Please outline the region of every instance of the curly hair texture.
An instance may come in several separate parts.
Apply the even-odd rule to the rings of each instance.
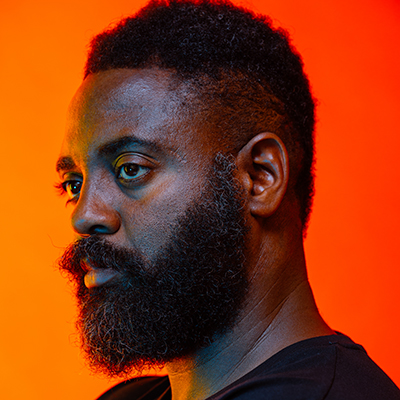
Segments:
[[[304,72],[301,57],[291,45],[287,33],[281,28],[275,29],[268,17],[258,15],[224,0],[153,0],[135,15],[122,20],[116,25],[97,35],[92,41],[85,69],[85,76],[105,70],[121,68],[147,68],[156,67],[170,71],[177,80],[193,90],[202,106],[195,111],[205,113],[204,121],[212,122],[214,131],[219,131],[219,140],[227,146],[232,153],[237,152],[252,137],[264,130],[277,133],[286,145],[289,155],[291,175],[288,189],[293,192],[298,202],[301,221],[305,233],[310,213],[314,189],[314,103],[308,79]],[[189,108],[196,106],[185,104]]]

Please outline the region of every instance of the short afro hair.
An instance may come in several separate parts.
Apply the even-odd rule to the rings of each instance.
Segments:
[[[152,0],[135,15],[122,20],[116,25],[95,36],[92,40],[85,69],[84,76],[111,69],[126,68],[132,69],[157,67],[172,71],[180,80],[196,87],[200,97],[213,111],[223,134],[230,136],[235,131],[234,137],[224,138],[231,140],[234,149],[239,149],[252,137],[264,130],[274,132],[280,136],[288,149],[291,173],[289,184],[299,202],[300,216],[304,234],[308,223],[314,192],[314,103],[308,79],[304,71],[301,57],[291,45],[286,30],[273,28],[269,18],[234,5],[226,0]]]

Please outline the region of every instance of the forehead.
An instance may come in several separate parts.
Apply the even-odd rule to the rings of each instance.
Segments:
[[[200,111],[198,99],[188,85],[177,82],[169,72],[156,69],[131,70],[122,69],[106,71],[91,75],[86,79],[78,90],[69,107],[66,133],[62,149],[61,156],[67,156],[75,159],[89,156],[91,152],[120,138],[133,137],[140,142],[151,143],[167,152],[174,153],[185,159],[194,149],[201,150],[205,153],[211,149],[208,132],[198,113],[189,112],[189,109]]]

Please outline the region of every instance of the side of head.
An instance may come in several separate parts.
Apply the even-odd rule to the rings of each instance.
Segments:
[[[235,155],[254,137],[261,132],[274,132],[283,142],[289,155],[290,174],[288,192],[298,204],[301,223],[305,232],[311,208],[313,192],[314,130],[314,103],[300,57],[290,44],[287,34],[283,30],[272,28],[270,20],[263,16],[259,16],[226,1],[214,0],[209,1],[199,0],[154,0],[132,17],[126,18],[113,27],[96,36],[92,41],[84,76],[107,70],[124,68],[135,69],[156,67],[171,71],[179,85],[183,82],[198,95],[201,111],[207,120],[213,124],[216,133],[215,140],[219,141],[223,149]],[[193,104],[188,106],[188,111],[193,112]]]

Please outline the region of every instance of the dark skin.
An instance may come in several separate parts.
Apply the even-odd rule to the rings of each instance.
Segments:
[[[217,152],[222,151],[220,142],[214,140],[212,127],[205,125],[197,113],[185,113],[176,99],[180,97],[168,88],[171,77],[170,72],[153,69],[137,70],[112,70],[89,76],[83,83],[71,103],[66,135],[58,165],[60,176],[70,196],[69,204],[72,208],[72,225],[78,237],[96,234],[119,246],[134,247],[151,261],[168,240],[173,222],[182,214],[189,203],[199,197],[211,161]],[[317,310],[307,278],[301,226],[296,199],[289,189],[289,161],[285,146],[277,135],[271,132],[254,132],[253,138],[236,154],[237,178],[244,189],[246,218],[250,227],[246,266],[250,282],[249,292],[234,328],[209,346],[188,357],[166,364],[174,400],[203,399],[215,393],[244,375],[285,347],[302,340],[334,333],[322,319]],[[103,277],[95,274],[89,284],[101,286]]]

